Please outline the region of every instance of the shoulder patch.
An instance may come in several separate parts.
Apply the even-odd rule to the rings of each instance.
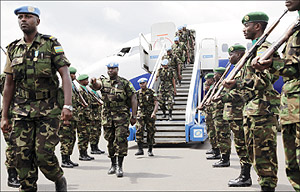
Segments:
[[[62,46],[54,46],[54,49],[56,53],[63,53],[64,52]]]

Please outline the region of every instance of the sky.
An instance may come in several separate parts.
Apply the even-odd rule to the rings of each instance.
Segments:
[[[55,36],[61,44],[67,57],[75,68],[81,70],[112,54],[113,51],[128,41],[137,37],[140,32],[145,34],[150,33],[151,25],[158,22],[173,22],[177,26],[185,24],[190,25],[201,23],[218,22],[229,20],[236,20],[239,26],[244,15],[250,12],[257,11],[262,11],[268,14],[269,17],[274,19],[279,17],[283,12],[285,8],[284,1],[5,1],[1,0],[1,39],[0,43],[3,48],[13,41],[21,38],[23,34],[18,25],[16,16],[13,11],[20,6],[29,5],[40,8],[41,14],[40,16],[41,22],[37,29],[40,33]],[[1,72],[5,64],[5,55],[1,51]],[[229,32],[230,26],[226,29],[221,29],[225,32]]]

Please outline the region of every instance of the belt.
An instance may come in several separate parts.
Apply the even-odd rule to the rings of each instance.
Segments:
[[[46,99],[54,97],[58,96],[57,95],[57,90],[53,91],[55,90],[37,91],[29,91],[22,89],[18,89],[17,94],[27,99],[32,99],[37,100]]]

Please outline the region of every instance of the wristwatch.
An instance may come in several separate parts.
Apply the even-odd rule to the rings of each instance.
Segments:
[[[73,111],[73,109],[72,105],[64,105],[63,108],[65,108],[71,111]]]

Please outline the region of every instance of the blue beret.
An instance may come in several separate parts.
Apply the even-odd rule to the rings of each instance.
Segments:
[[[148,81],[148,79],[146,78],[140,78],[138,81],[138,83],[143,83]]]
[[[179,41],[179,37],[177,35],[174,39],[174,41]]]
[[[224,73],[226,69],[225,67],[218,67],[214,69],[214,72],[217,73]]]
[[[164,66],[168,64],[169,60],[168,62],[168,59],[164,59],[161,64],[162,65]]]
[[[70,74],[75,74],[77,71],[77,69],[73,67],[69,67],[69,70]]]
[[[79,81],[84,80],[89,78],[90,77],[86,74],[83,74],[81,75],[77,78]]]
[[[36,15],[38,18],[40,15],[40,10],[38,8],[30,6],[22,6],[22,7],[15,9],[14,12],[16,15],[21,14],[19,13],[24,13]]]
[[[170,47],[166,48],[166,51],[171,51],[172,49],[173,48]]]
[[[176,29],[181,30],[183,29],[183,26],[180,26]]]
[[[111,62],[106,65],[108,68],[115,68],[119,67],[119,63],[115,62]]]

